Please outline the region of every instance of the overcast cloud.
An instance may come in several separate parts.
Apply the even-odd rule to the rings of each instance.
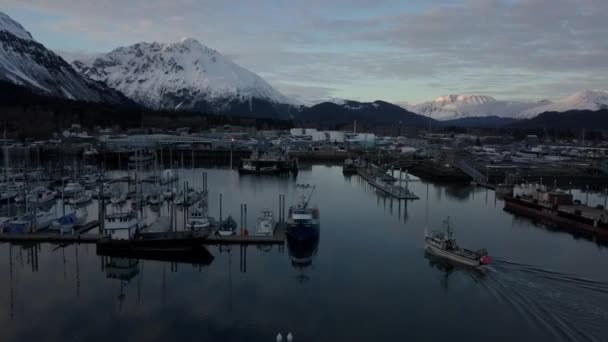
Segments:
[[[449,93],[482,93],[504,99],[535,99],[559,97],[583,89],[608,89],[608,1],[602,0],[425,0],[411,1],[331,0],[285,1],[173,0],[98,1],[80,0],[0,0],[2,10],[24,25],[38,41],[68,57],[82,57],[90,53],[106,52],[116,47],[143,41],[173,42],[182,37],[193,37],[265,78],[281,92],[305,100],[333,97],[367,100],[380,99],[397,102],[418,102]]]

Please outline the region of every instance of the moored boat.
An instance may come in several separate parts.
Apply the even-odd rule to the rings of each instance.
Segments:
[[[218,228],[217,233],[221,236],[227,236],[234,235],[236,231],[237,227],[237,224],[233,218],[229,215],[226,219],[220,222]]]
[[[273,212],[269,209],[265,209],[261,211],[260,215],[257,220],[256,235],[271,236],[274,234],[274,230],[276,223]]]
[[[298,241],[302,241],[317,238],[319,234],[319,228],[320,218],[318,208],[314,207],[310,205],[310,200],[314,191],[315,187],[308,184],[297,184],[296,187],[303,192],[300,195],[300,200],[297,204],[293,205],[289,208],[287,219],[287,235]],[[306,192],[309,192],[307,197]]]

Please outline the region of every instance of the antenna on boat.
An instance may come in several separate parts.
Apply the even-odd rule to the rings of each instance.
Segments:
[[[450,216],[447,216],[446,220],[444,222],[446,225],[446,229],[449,240],[450,239],[452,238],[453,233],[451,229],[450,220]]]
[[[425,237],[429,235],[428,232],[428,201],[429,189],[429,185],[427,182],[426,187],[426,194],[425,213]]]

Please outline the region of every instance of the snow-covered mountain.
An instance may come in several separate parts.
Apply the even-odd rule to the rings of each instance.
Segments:
[[[98,102],[104,101],[116,103],[128,101],[122,94],[109,89],[102,84],[88,80],[75,71],[66,61],[39,43],[17,22],[4,13],[0,12],[0,80],[24,86],[38,93],[51,96],[80,100]]]
[[[89,62],[74,61],[73,65],[81,74],[94,80],[104,82],[107,86],[120,91],[136,102],[153,109],[194,110],[227,113],[233,112],[244,115],[272,117],[286,117],[285,105],[296,105],[294,101],[281,94],[256,74],[236,64],[216,51],[205,46],[190,37],[177,42],[165,44],[143,42],[131,46],[118,48]]]
[[[403,107],[413,112],[443,121],[473,118],[492,117],[519,119],[528,119],[545,112],[563,112],[571,110],[586,110],[595,111],[608,108],[608,92],[600,90],[585,90],[554,101],[548,100],[532,102],[500,101],[488,96],[478,95],[451,95],[439,97],[432,101],[414,105],[404,104]]]
[[[431,101],[413,105],[405,105],[405,108],[413,112],[443,121],[475,117],[495,116],[499,117],[517,118],[521,112],[534,106],[533,104],[521,102],[507,101],[499,101],[489,96],[479,95],[448,95],[439,97]]]
[[[531,118],[539,114],[546,112],[564,112],[572,110],[585,110],[596,111],[602,109],[608,109],[608,91],[598,90],[583,90],[569,96],[553,101],[543,101],[537,104],[537,106],[521,112],[519,116],[521,118]]]

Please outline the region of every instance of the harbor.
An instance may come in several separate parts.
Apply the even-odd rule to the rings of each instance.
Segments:
[[[310,327],[319,307],[328,306],[331,316],[370,322],[352,310],[339,309],[347,302],[376,298],[368,303],[374,311],[404,312],[404,302],[417,308],[406,315],[423,326],[436,317],[419,309],[445,310],[437,294],[475,309],[474,319],[484,320],[483,312],[492,307],[504,321],[518,326],[536,316],[534,311],[522,311],[518,317],[509,316],[516,307],[510,301],[524,300],[532,308],[549,307],[557,317],[545,328],[529,327],[525,335],[547,336],[569,313],[568,303],[576,301],[591,310],[604,299],[595,293],[608,286],[608,281],[599,270],[608,250],[606,193],[600,184],[580,179],[550,170],[573,160],[546,163],[541,176],[532,159],[516,159],[523,152],[504,153],[501,162],[491,162],[495,155],[485,150],[463,147],[456,149],[423,147],[413,154],[396,153],[388,148],[401,140],[384,139],[375,147],[368,146],[370,135],[344,135],[350,142],[324,144],[308,139],[304,130],[253,141],[247,134],[218,133],[205,143],[205,138],[186,135],[140,135],[73,144],[74,151],[62,150],[45,155],[31,151],[19,154],[7,147],[0,204],[0,252],[8,254],[8,263],[0,265],[8,280],[5,317],[23,325],[34,310],[30,300],[44,300],[42,295],[57,296],[44,290],[22,292],[49,281],[62,291],[74,290],[75,296],[60,301],[66,315],[77,312],[89,321],[102,314],[126,321],[127,332],[107,332],[109,338],[140,335],[135,322],[146,305],[152,321],[174,333],[177,328],[164,320],[166,310],[174,310],[183,322],[198,322],[199,302],[222,322],[229,322],[227,330],[234,338],[235,324],[252,321],[239,311],[239,307],[275,321],[261,330],[262,340],[275,340],[278,331],[291,332],[293,338],[313,340],[326,338]],[[370,321],[377,327],[372,338],[398,323],[393,315],[380,313]],[[573,320],[565,329],[602,319],[597,315],[588,314]],[[327,329],[336,340],[357,339],[341,327]],[[566,258],[537,254],[539,248],[564,251]],[[549,300],[535,286],[560,294],[561,301]],[[276,307],[248,304],[252,301],[284,303]],[[492,294],[511,299],[499,305]],[[290,310],[307,313],[296,321]],[[179,316],[182,310],[198,312],[195,316]],[[333,135],[312,131],[313,138]],[[452,224],[446,231],[442,223],[447,217]],[[79,301],[99,303],[81,308]],[[587,278],[595,279],[591,286],[581,280]],[[456,319],[460,312],[447,312]],[[358,337],[367,332],[356,328]],[[580,268],[581,262],[595,266]],[[211,334],[212,341],[222,334]]]
[[[405,303],[416,308],[404,313],[420,325],[431,323],[436,315],[416,309],[430,306],[433,312],[444,309],[443,303],[433,300],[435,293],[473,308],[472,317],[482,320],[487,306],[494,307],[498,316],[510,318],[499,323],[518,325],[533,316],[533,312],[523,311],[523,317],[509,315],[515,307],[507,303],[500,304],[490,295],[496,291],[503,296],[517,296],[533,307],[542,306],[552,310],[558,317],[566,317],[571,299],[587,307],[595,307],[605,299],[595,291],[608,281],[600,270],[607,250],[601,242],[564,231],[547,230],[541,225],[504,211],[504,200],[492,190],[473,186],[468,182],[457,184],[439,184],[422,180],[408,182],[409,189],[421,198],[416,201],[401,201],[379,190],[358,175],[343,175],[342,165],[316,165],[301,168],[296,177],[240,176],[237,169],[178,169],[180,189],[186,181],[189,187],[203,190],[206,172],[208,215],[224,222],[230,214],[237,224],[233,235],[208,234],[194,245],[169,248],[106,249],[96,242],[107,237],[99,235],[99,225],[81,234],[81,239],[90,238],[96,241],[69,241],[70,234],[64,233],[65,240],[32,241],[14,240],[0,244],[0,252],[8,259],[0,268],[6,280],[5,310],[0,312],[0,319],[12,319],[21,335],[26,334],[26,322],[35,310],[34,301],[50,309],[43,298],[50,296],[59,302],[61,317],[77,311],[85,320],[104,315],[120,318],[125,327],[120,333],[110,329],[105,333],[110,337],[128,336],[134,339],[142,332],[135,322],[145,317],[168,331],[159,335],[170,339],[177,326],[165,319],[167,310],[183,321],[198,321],[198,315],[184,309],[199,308],[202,303],[233,331],[237,322],[250,320],[238,311],[242,309],[270,318],[275,322],[260,332],[263,340],[274,340],[278,331],[290,331],[295,338],[314,339],[321,335],[305,327],[318,321],[310,315],[296,320],[280,306],[251,305],[251,300],[285,302],[296,310],[309,313],[317,312],[322,305],[329,305],[331,317],[357,321],[363,317],[355,311],[339,309],[343,300],[369,297],[372,310],[383,308],[402,311]],[[424,230],[439,228],[449,214],[458,244],[468,248],[486,248],[492,258],[491,270],[483,273],[428,257],[424,251]],[[300,191],[311,192],[304,184],[316,184],[310,202],[321,210],[319,235],[305,243],[299,243],[288,237],[284,226],[278,225],[271,236],[255,236],[258,219],[266,208],[272,211],[277,222],[288,218],[288,208],[297,203]],[[195,205],[185,211],[165,200],[157,209],[149,205],[144,206],[147,228],[142,231],[152,234],[159,229],[153,222],[170,222],[173,216],[174,236],[189,234],[188,222]],[[583,189],[572,189],[573,197],[593,207],[604,202],[603,194]],[[385,332],[396,318],[380,311],[377,318],[364,318]],[[543,248],[559,250],[576,262],[570,263],[563,258],[535,253],[541,244]],[[603,321],[599,316],[589,313],[570,321],[576,325]],[[98,204],[94,198],[87,207],[90,222],[99,219]],[[544,328],[523,325],[522,334],[547,334]],[[348,330],[328,328],[327,333],[337,339],[345,338]],[[28,291],[52,280],[55,291]],[[42,327],[51,329],[51,325],[67,326],[67,320],[39,322]],[[559,300],[549,300],[544,294],[547,289],[561,295]],[[579,286],[578,278],[595,278],[595,283]],[[406,267],[392,267],[392,259],[401,260]],[[498,324],[488,323],[492,332],[501,329]],[[278,292],[269,287],[269,281],[282,289]],[[556,276],[547,270],[557,270],[565,276]],[[18,235],[25,238],[45,232]],[[502,260],[514,260],[521,264],[510,264]],[[458,316],[458,311],[448,311],[448,315]],[[189,335],[197,329],[184,328]],[[154,187],[143,184],[144,192]],[[542,286],[543,291],[535,291],[533,286]],[[111,323],[103,321],[101,327],[109,327]],[[97,331],[83,334],[92,338]],[[364,329],[356,329],[358,334],[365,334]],[[414,330],[428,334],[424,328]],[[487,299],[476,302],[480,295]],[[107,214],[113,213],[109,203]],[[308,292],[319,287],[324,290]]]

